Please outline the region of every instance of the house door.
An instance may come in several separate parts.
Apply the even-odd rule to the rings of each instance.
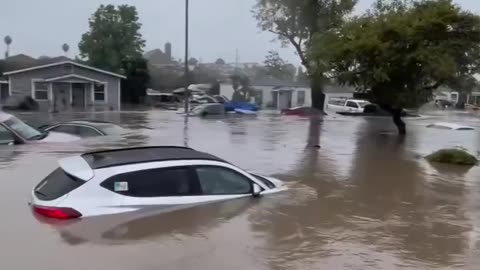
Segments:
[[[279,92],[279,100],[278,109],[282,110],[285,109],[291,108],[292,104],[292,92],[290,91],[283,91]]]
[[[9,97],[9,93],[8,84],[0,84],[0,104],[6,103],[5,102],[8,98]]]
[[[85,84],[81,83],[73,83],[72,86],[72,107],[75,108],[85,108]]]
[[[54,98],[53,101],[53,111],[63,111],[67,110],[68,106],[69,92],[69,84],[67,83],[53,83],[52,87],[53,91]]]
[[[278,93],[280,93],[276,91],[271,93],[272,95],[272,108],[278,109]]]

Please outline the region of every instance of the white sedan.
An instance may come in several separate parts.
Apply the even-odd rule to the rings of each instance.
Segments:
[[[77,136],[62,133],[41,131],[25,123],[19,119],[12,115],[4,112],[0,112],[0,145],[21,144],[44,142],[69,142],[74,141],[82,139]]]
[[[193,205],[240,198],[267,195],[285,190],[286,188],[281,181],[273,178],[248,173],[225,161],[215,156],[188,148],[182,147],[165,146],[159,147],[132,148],[94,152],[60,160],[60,166],[36,186],[32,191],[31,205],[37,214],[51,218],[68,219],[129,212],[154,207],[169,210],[189,207]]]

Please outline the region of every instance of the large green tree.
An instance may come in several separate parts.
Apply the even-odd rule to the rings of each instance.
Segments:
[[[145,43],[140,32],[141,26],[136,8],[134,6],[120,5],[117,7],[113,5],[101,5],[89,20],[89,28],[88,32],[84,33],[79,45],[81,59],[90,65],[99,68],[108,70],[126,75],[127,79],[122,84],[122,100],[125,102],[138,103],[145,95],[149,77],[147,62],[142,56]]]
[[[367,92],[371,100],[392,113],[394,122],[397,126],[400,134],[406,134],[405,124],[401,118],[401,113],[404,108],[416,108],[428,101],[435,89],[440,85],[458,86],[473,81],[473,75],[478,72],[480,61],[480,17],[462,9],[450,0],[420,0],[412,1],[396,0],[386,1],[378,0],[371,10],[362,16],[353,18],[338,31],[331,31],[328,35],[317,36],[309,56],[312,62],[322,58],[326,70],[340,82],[354,86],[359,90]]]
[[[321,35],[341,26],[344,20],[346,15],[350,13],[358,0],[257,0],[257,3],[253,9],[253,12],[258,22],[259,27],[264,30],[275,33],[284,45],[291,44],[300,58],[302,64],[306,69],[310,79],[312,94],[312,105],[316,108],[323,110],[323,105],[325,97],[323,93],[324,75],[325,70],[321,69],[324,65],[319,65],[319,62],[311,61],[307,58],[306,52],[311,47],[314,35]]]
[[[89,20],[89,30],[83,35],[79,45],[80,56],[93,66],[121,73],[123,68],[122,64],[129,60],[142,57],[143,50],[145,43],[140,32],[141,25],[135,6],[121,5],[117,7],[113,5],[101,5]]]
[[[143,100],[141,99],[146,96],[146,90],[149,84],[150,80],[150,76],[148,68],[147,60],[143,58],[137,58],[125,60],[122,64],[123,69],[126,76],[128,80],[123,80],[122,85],[122,101],[130,103],[139,103]]]

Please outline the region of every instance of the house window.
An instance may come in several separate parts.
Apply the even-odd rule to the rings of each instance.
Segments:
[[[305,103],[305,91],[298,91],[297,94],[297,105],[300,106],[304,105]]]
[[[44,82],[34,82],[34,96],[33,98],[37,100],[48,100],[48,83]]]
[[[95,84],[94,87],[94,97],[95,101],[105,101],[105,85],[103,84]]]

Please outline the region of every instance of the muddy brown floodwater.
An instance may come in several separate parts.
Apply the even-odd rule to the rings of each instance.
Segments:
[[[478,167],[467,169],[441,165],[430,165],[421,157],[435,150],[450,146],[462,146],[475,153],[480,150],[480,117],[456,113],[441,113],[428,117],[408,121],[409,135],[402,139],[395,135],[389,119],[368,119],[328,116],[323,121],[281,116],[265,113],[256,118],[203,119],[191,118],[186,128],[180,116],[170,112],[149,111],[116,113],[43,115],[21,114],[21,118],[35,125],[57,120],[89,118],[113,121],[130,129],[131,133],[117,137],[85,140],[76,144],[27,145],[11,147],[3,146],[0,150],[1,215],[0,220],[0,269],[70,269],[209,269],[480,269],[480,171]],[[84,219],[70,224],[48,224],[35,219],[27,205],[31,188],[56,167],[57,158],[100,148],[160,144],[188,145],[220,156],[246,169],[277,177],[288,183],[290,190],[272,197],[240,200],[192,208],[165,214],[134,214]],[[431,130],[424,126],[435,121],[447,121],[467,124],[478,128],[474,131]]]

